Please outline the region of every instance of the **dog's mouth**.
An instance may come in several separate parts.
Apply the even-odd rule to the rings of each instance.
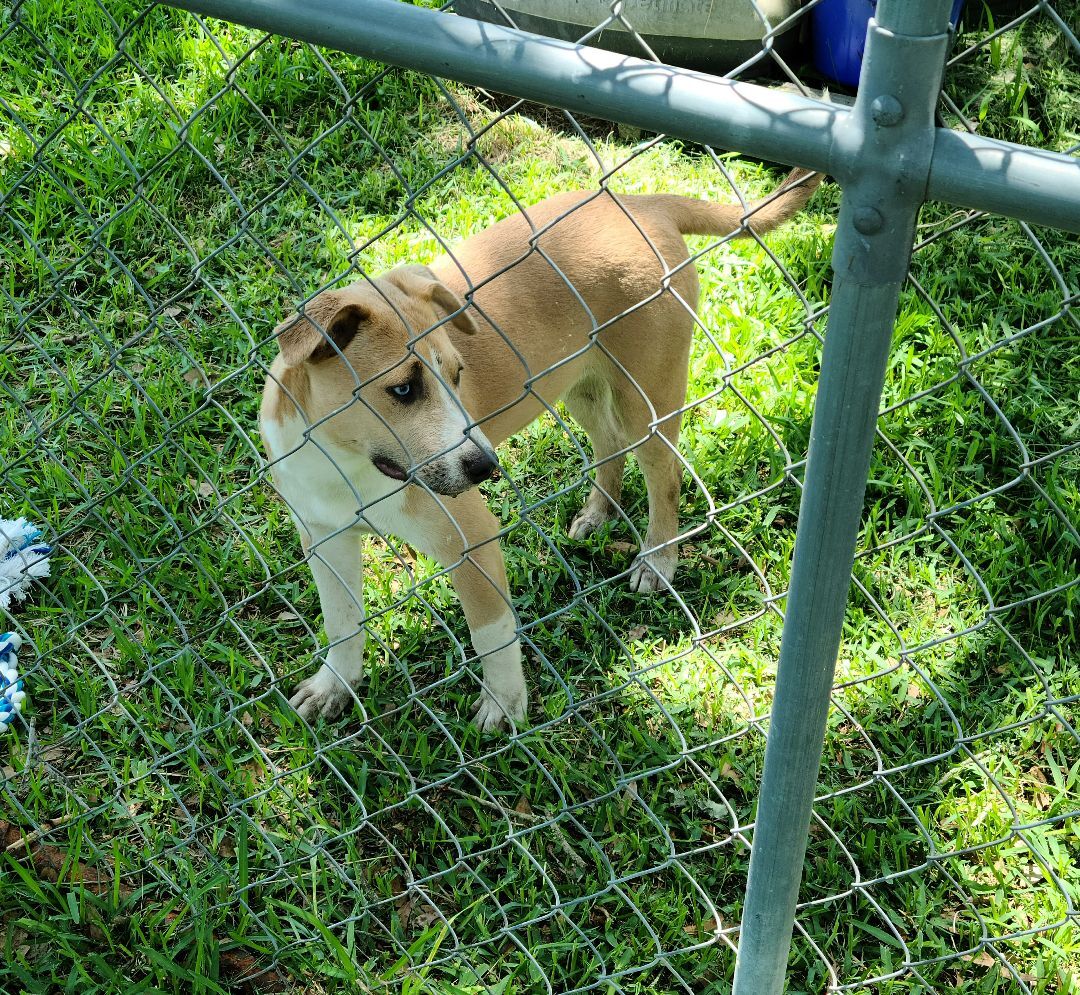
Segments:
[[[407,482],[411,481],[436,494],[449,497],[455,497],[469,489],[470,485],[466,480],[459,484],[446,480],[439,473],[434,474],[420,470],[413,476],[399,464],[386,456],[372,456],[372,463],[383,475],[396,481]]]
[[[373,465],[382,473],[389,478],[401,481],[405,481],[408,475],[406,471],[397,463],[382,456],[373,458]]]

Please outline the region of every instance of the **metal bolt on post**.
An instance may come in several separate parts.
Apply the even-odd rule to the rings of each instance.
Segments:
[[[844,190],[833,256],[834,282],[811,437],[763,777],[756,820],[734,983],[734,995],[778,995],[783,989],[832,686],[894,320],[913,245],[916,216],[925,198],[935,135],[934,114],[949,40],[949,0],[881,0],[870,26],[857,101],[838,135],[834,171]]]

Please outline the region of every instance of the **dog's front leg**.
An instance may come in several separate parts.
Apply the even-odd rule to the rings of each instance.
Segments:
[[[522,655],[516,619],[512,611],[508,610],[494,621],[477,626],[470,625],[473,646],[482,663],[483,688],[474,709],[474,721],[481,731],[491,731],[505,723],[512,727],[525,718],[528,701],[527,689],[522,668]],[[464,586],[454,578],[455,588],[465,604],[466,597],[462,592]]]
[[[290,703],[303,718],[310,719],[320,716],[330,719],[338,715],[354,698],[353,689],[359,685],[364,675],[364,651],[366,634],[363,594],[363,564],[360,532],[354,528],[331,530],[304,523],[300,528],[303,543],[318,590],[328,642],[326,659],[316,674],[300,683],[290,699]]]
[[[473,646],[482,667],[482,689],[474,713],[474,721],[483,732],[491,731],[503,724],[519,724],[525,717],[528,700],[517,621],[511,605],[502,552],[498,543],[499,524],[478,491],[470,491],[455,498],[437,498],[427,494],[417,497],[416,505],[423,510],[418,518],[416,533],[405,538],[451,571],[450,576],[468,622]]]

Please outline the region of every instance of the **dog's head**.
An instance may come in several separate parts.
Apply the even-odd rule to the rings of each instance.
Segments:
[[[321,423],[332,440],[367,458],[382,475],[397,480],[416,479],[441,495],[456,495],[493,476],[498,466],[489,442],[463,409],[458,394],[464,368],[460,354],[451,341],[447,325],[466,335],[477,331],[461,300],[423,266],[404,266],[377,279],[318,294],[301,313],[275,328],[284,370],[304,369],[309,385],[308,419]]]

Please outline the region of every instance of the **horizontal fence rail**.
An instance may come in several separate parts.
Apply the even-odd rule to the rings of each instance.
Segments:
[[[464,18],[446,16],[396,0],[182,0],[173,6],[475,85],[680,138],[845,177],[860,167],[845,135],[846,108],[752,84],[739,83]],[[1080,178],[1073,158],[938,128],[925,197],[1080,233]]]

